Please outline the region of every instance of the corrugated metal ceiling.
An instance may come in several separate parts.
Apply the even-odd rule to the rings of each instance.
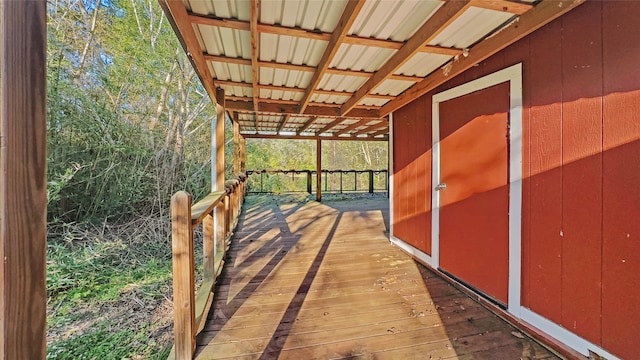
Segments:
[[[535,6],[530,1],[490,0],[472,0],[468,2],[425,0],[363,0],[360,7],[345,0],[186,0],[177,4],[161,0],[170,16],[177,10],[187,13],[177,21],[187,21],[193,31],[182,30],[179,35],[183,37],[193,36],[200,48],[188,48],[189,52],[205,58],[205,65],[198,72],[208,71],[215,86],[223,88],[227,100],[227,109],[238,117],[242,133],[269,132],[292,132],[317,135],[337,134],[346,137],[367,134],[384,139],[387,135],[380,121],[386,121],[384,107],[425,78],[433,75],[455,58],[473,51],[474,46]],[[257,3],[257,22],[252,23],[252,6]],[[317,86],[313,89],[307,89],[317,77]],[[342,28],[343,23],[351,24],[350,28]],[[353,8],[354,14],[344,14]]]

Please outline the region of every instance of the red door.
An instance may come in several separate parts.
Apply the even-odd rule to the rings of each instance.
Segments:
[[[440,202],[439,244],[440,248],[439,267],[443,270],[498,301],[508,304],[508,279],[509,221],[508,217],[509,195],[508,170],[508,137],[509,83],[505,82],[485,89],[439,103],[440,149],[440,183],[446,184],[446,188],[439,190]]]

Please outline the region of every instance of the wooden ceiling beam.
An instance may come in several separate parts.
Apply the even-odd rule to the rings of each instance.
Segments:
[[[279,25],[259,24],[258,28],[261,33],[265,33],[278,35],[282,35],[296,37],[301,37],[314,40],[326,41],[330,41],[331,37],[331,33],[327,33],[318,31],[302,29],[303,28],[289,27]]]
[[[201,49],[193,27],[190,22],[190,18],[182,1],[159,0],[160,4],[170,21],[174,31],[181,40],[181,43],[185,52],[189,57],[201,81],[211,100],[215,103],[216,95],[216,86],[205,59],[201,51],[194,52],[193,49]]]
[[[259,102],[257,111],[253,106],[252,102],[232,100],[229,99],[226,103],[226,108],[241,112],[261,112],[278,114],[306,115],[312,115],[330,117],[340,117],[340,110],[339,106],[325,106],[330,104],[316,105],[309,105],[302,114],[298,112],[298,106],[293,104],[279,104],[271,102]],[[350,113],[349,118],[363,118],[380,119],[379,110],[374,108],[355,108]]]
[[[297,105],[300,103],[295,100],[275,99],[267,98],[258,98],[258,103],[267,103],[278,104],[293,105]],[[341,104],[335,103],[310,102],[308,106],[317,107],[325,107],[337,109],[341,108]],[[253,99],[251,97],[233,96],[226,96],[226,100],[241,102],[247,102],[251,103]],[[363,105],[361,106],[357,106],[356,109],[370,109],[377,110],[381,108],[378,106],[367,106]]]
[[[311,66],[294,64],[262,61],[258,60],[259,67],[263,67],[299,71],[312,72],[316,70],[316,68]],[[251,60],[247,59],[221,56],[222,55],[216,55],[204,54],[205,59],[210,61],[223,62],[251,66]],[[324,73],[328,74],[332,74],[344,76],[369,77],[373,75],[373,72],[343,69],[330,68]],[[390,77],[391,79],[416,82],[420,81],[423,77],[397,74],[392,74]]]
[[[319,135],[326,132],[332,128],[339,124],[345,120],[345,118],[339,117],[338,118],[332,121],[328,124],[327,124],[322,128],[316,132],[316,135]]]
[[[481,8],[486,9],[493,10],[510,13],[518,15],[522,15],[533,7],[531,4],[512,1],[504,0],[472,0],[471,3],[472,6]]]
[[[532,9],[520,16],[517,22],[512,23],[501,31],[479,43],[471,49],[468,56],[449,63],[447,72],[439,70],[433,72],[422,81],[418,83],[382,107],[380,114],[384,116],[400,108],[444,83],[450,79],[467,70],[505,48],[573,9],[582,4],[586,0],[567,0],[563,1],[551,0],[544,0]]]
[[[365,0],[356,0],[348,2],[337,24],[332,33],[331,38],[321,58],[310,82],[307,86],[307,90],[303,96],[300,107],[300,112],[304,112],[310,102],[313,92],[317,87],[319,83],[334,57],[360,11],[365,4]]]
[[[451,48],[439,46],[425,45],[424,48],[418,50],[420,51],[418,52],[437,54],[441,55],[454,56],[462,55],[464,53],[464,49],[455,48]]]
[[[290,119],[291,115],[292,114],[286,114],[283,119],[279,124],[277,130],[278,133],[284,128]]]
[[[355,122],[355,123],[349,125],[344,128],[333,133],[334,136],[338,136],[348,132],[360,126],[366,125],[367,123],[371,121],[372,120],[365,119],[364,120],[360,120]]]
[[[307,129],[315,122],[318,117],[316,116],[312,116],[304,123],[302,127],[299,128],[296,132],[298,135]]]
[[[364,134],[367,134],[373,131],[388,127],[388,121],[382,121],[378,123],[370,126],[364,129],[358,131],[352,134],[352,136],[356,136]]]
[[[254,108],[258,107],[259,90],[258,86],[259,82],[259,67],[258,63],[259,45],[259,35],[257,26],[259,15],[259,0],[250,0],[250,31],[251,35],[252,77],[253,99]]]
[[[305,38],[313,40],[327,41],[331,40],[332,33],[310,30],[299,28],[276,25],[257,23],[257,29],[259,33],[263,33]],[[189,13],[189,20],[195,24],[229,28],[239,30],[251,31],[250,22],[234,19],[227,19],[204,15]],[[344,44],[360,45],[370,47],[374,47],[399,50],[405,42],[352,35],[347,35],[344,39]],[[421,52],[441,54],[454,56],[462,53],[463,49],[450,48],[427,45],[419,51]],[[478,7],[484,7],[503,8],[498,5],[484,4],[479,4]],[[498,3],[507,1],[496,0],[492,2]],[[490,0],[485,0],[486,3],[490,3]],[[509,10],[513,6],[508,6]],[[508,3],[514,4],[512,1]],[[481,0],[475,0],[481,2]]]
[[[304,92],[306,89],[300,88],[286,87],[282,86],[261,84],[257,84],[257,88],[276,91]],[[316,89],[313,94],[319,94],[339,96],[351,96],[354,94],[352,92],[329,90],[320,89]],[[221,86],[231,86],[252,87],[252,84],[244,82],[236,82],[232,81],[218,80],[217,84]],[[393,95],[373,94],[368,94],[367,97],[376,98],[387,99],[391,99],[395,97]]]
[[[251,59],[247,59],[236,57],[229,57],[217,55],[212,55],[207,53],[203,53],[203,57],[208,61],[215,62],[219,62],[235,64],[240,65],[250,66],[252,65],[252,61]]]
[[[371,134],[369,134],[369,136],[374,137],[381,135],[384,135],[389,133],[389,129],[388,128],[384,128],[384,129],[379,130]]]
[[[264,61],[259,61],[258,63],[260,67],[280,69],[298,71],[312,72],[315,71],[315,67],[304,65],[300,65],[288,63],[283,63]]]
[[[365,137],[359,138],[347,137],[327,136],[305,135],[289,135],[270,134],[248,133],[240,133],[244,138],[263,139],[278,139],[282,140],[286,139],[299,140],[316,140],[319,138],[323,140],[362,141],[388,141],[388,137]]]
[[[320,89],[316,89],[315,91],[314,89],[314,94],[330,95],[335,96],[352,96],[353,93],[351,92],[342,91],[328,90]]]
[[[236,19],[222,18],[214,16],[200,14],[196,14],[192,12],[188,12],[188,18],[189,22],[194,24],[228,28],[232,29],[250,31],[250,22],[238,20]],[[180,4],[184,9],[184,3],[178,1],[174,1]],[[173,1],[167,0],[163,0],[169,3]]]
[[[469,0],[461,0],[457,1],[449,1],[444,3],[420,28],[407,42],[403,47],[399,50],[377,71],[370,77],[342,107],[341,113],[346,114],[358,104],[364,97],[392,75],[399,68],[409,60],[422,48],[426,45],[445,29],[450,24],[467,10],[470,5]]]
[[[396,97],[392,95],[379,94],[376,94],[370,93],[371,94],[367,94],[366,98],[383,99],[392,99]]]

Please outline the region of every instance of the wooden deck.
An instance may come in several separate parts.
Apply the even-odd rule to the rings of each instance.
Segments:
[[[198,338],[197,359],[514,359],[547,359],[556,357],[434,274],[388,243],[388,200],[382,199],[314,202],[301,195],[248,196],[226,263],[207,324]]]

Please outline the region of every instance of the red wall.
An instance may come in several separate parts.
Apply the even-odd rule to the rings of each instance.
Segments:
[[[640,1],[589,1],[574,10],[437,89],[436,93],[518,63],[523,62],[523,93],[524,97],[523,150],[522,303],[526,307],[616,355],[625,358],[640,358],[640,342],[636,338],[640,333],[640,42]],[[430,248],[430,220],[429,209],[420,206],[430,202],[431,176],[431,93],[394,113],[394,235],[428,253]],[[418,173],[425,173],[424,178],[416,178]]]
[[[394,172],[394,188],[393,192],[394,202],[394,236],[431,255],[431,141],[431,123],[423,120],[431,115],[431,98],[422,97],[410,105],[396,111],[393,115],[394,125],[402,129],[394,137],[394,149],[393,158]]]

